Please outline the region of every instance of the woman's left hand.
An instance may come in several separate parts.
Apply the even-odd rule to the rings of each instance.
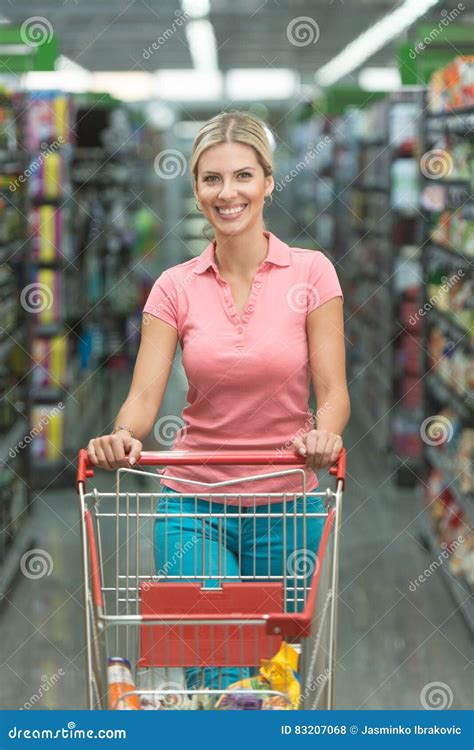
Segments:
[[[341,436],[324,430],[319,430],[315,429],[293,440],[293,446],[300,455],[306,455],[306,468],[311,469],[321,469],[334,464],[338,459],[343,443]]]

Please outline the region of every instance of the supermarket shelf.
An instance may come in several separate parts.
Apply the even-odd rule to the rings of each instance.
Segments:
[[[34,403],[56,403],[64,398],[64,394],[67,392],[65,387],[63,388],[44,388],[31,391],[31,398]]]
[[[24,151],[11,151],[4,149],[0,149],[0,165],[3,171],[8,166],[18,166],[23,167],[26,163],[28,155],[29,156],[28,152]]]
[[[451,187],[470,188],[471,181],[469,176],[464,177],[444,178],[436,178],[436,184],[445,187]],[[427,184],[433,184],[433,179],[425,178]]]
[[[391,191],[388,185],[374,183],[370,184],[365,183],[355,182],[353,186],[355,190],[366,191],[373,191],[380,192],[388,194]]]
[[[9,450],[17,444],[28,432],[28,424],[25,418],[21,417],[5,435],[0,436],[0,464],[4,464],[10,458],[9,454]]]
[[[455,391],[436,374],[436,372],[429,372],[426,377],[426,382],[430,391],[443,405],[450,406],[458,412],[463,417],[468,418],[472,416],[472,405],[471,407],[463,400],[462,396]]]
[[[44,324],[36,326],[32,331],[32,337],[51,337],[56,336],[62,333],[66,334],[67,333],[64,329],[64,323],[61,321],[48,324]]]
[[[426,125],[428,135],[437,135],[445,130],[461,135],[469,136],[474,138],[474,106],[460,110],[454,110],[446,112],[430,113],[426,114]]]
[[[357,142],[359,147],[367,148],[368,147],[387,146],[387,137],[385,134],[377,138],[371,140],[359,139]]]
[[[29,513],[28,517],[24,519],[20,528],[17,533],[13,542],[9,548],[0,568],[0,603],[2,603],[20,569],[20,564],[22,556],[27,550],[32,548],[35,537],[35,529],[33,519]]]
[[[474,258],[470,258],[469,256],[462,252],[453,248],[445,246],[435,242],[434,240],[430,239],[430,243],[427,247],[430,251],[431,249],[436,253],[438,253],[441,258],[455,265],[461,263],[465,266],[470,266],[474,263]]]
[[[445,475],[447,484],[446,485],[451,490],[457,501],[464,509],[470,518],[474,517],[474,491],[467,493],[462,491],[458,479],[452,475],[451,460],[444,454],[442,450],[434,446],[426,446],[426,455],[429,461],[433,466],[441,471]]]
[[[367,236],[371,235],[384,240],[388,240],[387,234],[389,230],[384,230],[378,226],[370,225],[363,223],[354,227],[356,231]]]
[[[11,337],[12,336],[7,335],[7,338],[0,342],[0,361],[5,361],[16,344],[16,340]]]
[[[466,343],[470,342],[470,330],[462,324],[453,314],[439,310],[435,307],[431,307],[428,314],[430,322],[436,323],[445,333],[451,336],[456,344],[459,343],[459,336]]]
[[[16,261],[21,260],[22,252],[20,255],[19,251],[22,251],[25,244],[27,240],[19,239],[0,246],[0,265],[8,262],[13,260]]]
[[[452,117],[467,117],[472,116],[474,119],[474,106],[464,107],[465,108],[445,110],[436,112],[427,112],[426,117],[430,120],[440,120]]]
[[[448,567],[448,560],[444,560],[439,566],[450,591],[464,618],[470,630],[474,633],[474,599],[467,583],[461,578],[452,574]],[[441,551],[440,544],[435,533],[432,529],[426,510],[420,515],[420,535],[427,545],[431,553],[438,557]]]

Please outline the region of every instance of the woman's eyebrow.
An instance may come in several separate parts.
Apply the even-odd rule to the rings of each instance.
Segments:
[[[234,174],[245,170],[252,170],[255,168],[248,166],[250,167],[243,167],[238,169],[234,171]],[[220,174],[219,172],[207,171],[202,172],[205,174]]]

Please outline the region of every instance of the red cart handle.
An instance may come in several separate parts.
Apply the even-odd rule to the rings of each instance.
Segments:
[[[330,467],[329,472],[331,475],[335,475],[337,480],[342,482],[342,487],[344,490],[345,484],[346,458],[346,448],[342,447],[338,458],[336,464]]]
[[[271,464],[276,466],[297,465],[305,464],[306,457],[290,452],[277,454],[273,452],[263,451],[241,451],[237,452],[229,451],[221,451],[217,453],[212,453],[201,451],[143,451],[134,466],[146,466],[185,465],[207,464],[212,465],[222,464],[229,465],[262,465]],[[77,488],[81,482],[85,487],[86,479],[94,476],[94,469],[89,461],[86,449],[80,449],[79,454],[77,478]],[[336,464],[329,469],[330,473],[335,476],[345,484],[345,466],[346,450],[342,448]]]

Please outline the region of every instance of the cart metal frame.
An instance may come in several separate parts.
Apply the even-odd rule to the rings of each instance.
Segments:
[[[85,449],[78,451],[77,489],[79,498],[85,619],[87,702],[89,709],[107,709],[107,656],[126,656],[134,666],[150,667],[196,666],[190,653],[199,654],[199,665],[220,668],[236,664],[236,643],[239,638],[239,665],[255,665],[277,651],[282,639],[302,649],[299,661],[300,697],[298,709],[334,709],[335,698],[338,580],[342,501],[345,484],[345,449],[328,472],[336,477],[336,490],[306,492],[305,458],[292,453],[274,455],[267,452],[220,452],[216,454],[182,451],[142,452],[135,467],[116,470],[116,492],[86,491],[86,481],[95,475]],[[302,522],[304,536],[308,517],[324,516],[324,527],[318,551],[305,549],[297,564],[305,570],[266,578],[249,575],[234,582],[218,562],[218,572],[205,573],[205,525],[213,523],[221,540],[230,518],[257,519],[256,507],[225,504],[227,495],[245,498],[265,498],[283,504],[284,513],[272,513],[269,501],[267,513],[258,513],[258,520],[279,517],[286,529],[287,518]],[[153,523],[165,517],[154,508],[158,498],[182,498],[185,493],[141,492],[123,487],[129,481],[159,482],[173,475],[156,473],[157,467],[201,464],[270,465],[284,470],[206,485],[206,492],[195,489],[193,480],[178,480],[191,486],[188,496],[211,501],[209,512],[173,514],[201,521],[203,559],[199,561],[199,573],[191,581],[181,573],[156,572],[153,559]],[[296,474],[301,474],[303,493],[239,493],[239,482]],[[226,687],[193,689],[174,684],[158,689],[159,697],[180,697],[182,708],[191,706],[193,698],[227,694]],[[307,496],[323,499],[325,513],[306,512]],[[301,611],[288,611],[289,592],[294,581],[293,609],[300,606]],[[126,694],[150,695],[157,691],[136,688]],[[308,558],[315,568],[308,586],[306,568]],[[192,601],[191,611],[184,611],[180,601]],[[286,691],[267,691],[289,701]],[[302,512],[292,501],[302,497]],[[190,641],[194,632],[196,645],[193,652]],[[153,473],[139,467],[154,467]],[[243,689],[235,692],[243,694],[253,692]],[[205,586],[211,578],[213,589]]]

